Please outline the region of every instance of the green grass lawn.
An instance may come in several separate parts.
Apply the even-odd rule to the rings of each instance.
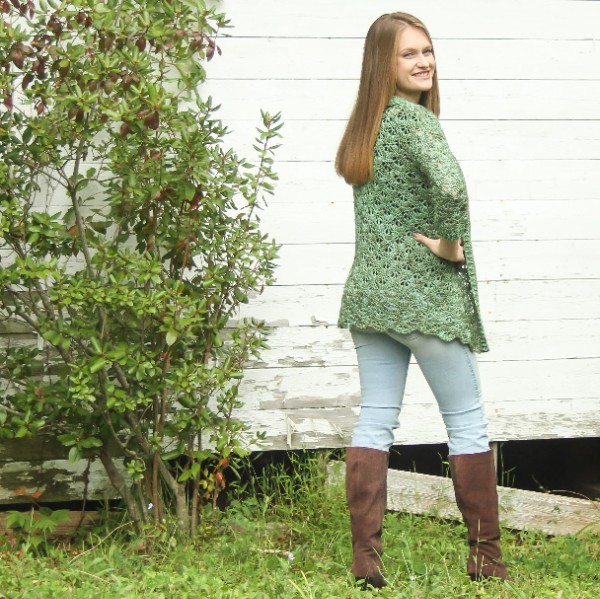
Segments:
[[[327,486],[321,459],[298,462],[293,471],[285,473],[279,468],[268,468],[236,497],[230,496],[228,508],[206,518],[198,540],[185,546],[175,543],[166,530],[156,542],[157,549],[149,556],[144,538],[128,535],[126,526],[111,534],[110,524],[65,547],[45,545],[40,553],[1,546],[0,598],[70,597],[83,599],[116,598],[338,598],[370,596],[353,588],[348,569],[351,557],[348,517],[342,486]],[[600,537],[589,535],[549,538],[537,533],[505,533],[503,539],[504,553],[514,581],[473,583],[465,576],[465,530],[463,524],[389,512],[385,519],[384,556],[390,587],[371,594],[383,597],[430,598],[476,597],[571,598],[600,598]]]

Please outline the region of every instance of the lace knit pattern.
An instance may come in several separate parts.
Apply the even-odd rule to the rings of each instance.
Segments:
[[[399,97],[393,97],[384,113],[375,146],[373,180],[354,189],[355,233],[355,256],[344,290],[338,324],[342,328],[383,331],[392,330],[404,334],[415,332],[437,336],[446,341],[457,339],[476,352],[488,351],[479,309],[475,267],[471,243],[468,198],[465,181],[459,165],[449,148],[438,119],[426,108]],[[465,263],[462,267],[440,259],[412,237],[412,232],[420,232],[431,238],[464,239]]]

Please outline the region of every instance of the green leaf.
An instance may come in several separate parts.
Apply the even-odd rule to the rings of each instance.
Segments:
[[[172,450],[172,451],[162,454],[161,457],[164,461],[169,461],[179,457],[179,456],[183,454],[181,450]]]
[[[169,330],[166,335],[166,342],[169,347],[171,347],[176,341],[179,336],[178,332],[173,329],[169,329]]]
[[[24,512],[14,511],[9,511],[6,516],[6,525],[10,528],[23,528],[26,521],[28,514]]]
[[[105,358],[101,357],[100,357],[93,359],[90,364],[90,373],[94,374],[103,369],[107,362]]]
[[[53,522],[57,524],[61,522],[68,521],[70,517],[70,512],[66,509],[59,509],[51,511],[50,517]]]
[[[93,348],[96,353],[102,353],[102,348],[99,341],[96,337],[90,337],[90,342]]]
[[[69,446],[73,446],[76,442],[76,437],[77,436],[72,433],[69,433],[65,434],[59,435],[58,434],[57,439],[62,445],[69,447]]]
[[[178,478],[178,482],[184,482],[189,479],[192,478],[192,472],[190,469],[186,469],[180,474]]]
[[[79,448],[76,445],[72,447],[71,448],[68,455],[68,460],[70,463],[74,463],[78,462],[81,458],[81,453]]]
[[[103,442],[101,440],[94,437],[87,437],[89,438],[85,439],[81,442],[81,446],[84,448],[98,448],[103,446]]]
[[[30,127],[28,127],[23,131],[22,138],[24,143],[27,144],[32,140],[33,135],[32,131]]]
[[[36,548],[45,541],[44,536],[39,534],[30,534],[28,540],[34,548]]]
[[[15,434],[15,438],[24,438],[30,436],[30,432],[29,431],[25,426],[21,426],[17,431]]]

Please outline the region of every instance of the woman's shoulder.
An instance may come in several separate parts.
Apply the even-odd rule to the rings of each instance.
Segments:
[[[439,122],[435,114],[425,107],[419,104],[410,101],[400,96],[392,96],[384,114],[389,118],[393,120],[417,123],[435,127],[439,126]]]
[[[444,134],[440,123],[436,115],[427,108],[398,96],[393,96],[390,100],[383,116],[380,132],[385,136],[401,137],[409,141],[420,139],[444,138]]]

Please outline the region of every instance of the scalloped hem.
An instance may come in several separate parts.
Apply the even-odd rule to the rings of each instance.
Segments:
[[[404,335],[408,335],[412,333],[417,333],[434,336],[446,342],[451,342],[456,340],[470,348],[473,353],[485,353],[489,351],[489,347],[484,336],[479,342],[475,342],[471,339],[463,336],[444,333],[439,331],[435,331],[427,327],[408,327],[395,325],[383,327],[379,325],[359,326],[348,321],[338,321],[337,326],[344,329],[352,329],[382,333],[386,333],[389,331]]]

